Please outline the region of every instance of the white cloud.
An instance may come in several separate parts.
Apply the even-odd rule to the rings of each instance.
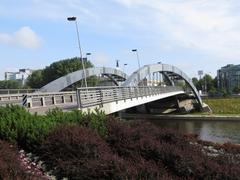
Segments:
[[[216,56],[216,57],[237,59],[240,55],[240,24],[239,22],[240,14],[234,10],[239,1],[229,0],[187,0],[171,0],[167,1],[163,0],[151,0],[147,1],[143,0],[115,0],[116,2],[121,4],[127,8],[136,12],[136,9],[145,9],[146,13],[138,18],[145,22],[145,27],[151,27],[149,31],[156,35],[160,32],[166,36],[169,41],[175,45],[198,50],[203,53]]]
[[[9,33],[0,33],[0,43],[16,45],[27,48],[34,49],[39,48],[41,44],[41,39],[30,27],[26,26],[24,27],[22,27],[17,31],[11,34]]]
[[[58,20],[62,22],[66,21],[66,17],[73,15],[78,17],[79,22],[96,32],[102,35],[114,37],[121,35],[128,41],[134,40],[140,42],[140,45],[150,43],[158,45],[157,49],[162,49],[169,52],[175,48],[183,47],[190,50],[195,50],[202,54],[210,55],[216,59],[235,59],[236,62],[240,54],[240,15],[238,11],[240,5],[240,1],[236,0],[143,0],[112,0],[108,1],[88,0],[36,0],[30,1],[26,0],[22,0],[21,3],[15,0],[17,5],[13,7],[6,2],[0,5],[0,15],[15,17],[20,17],[31,19],[42,19],[47,20],[51,19]],[[0,33],[0,42],[5,43],[17,44],[26,47],[31,47],[31,44],[39,44],[39,39],[33,31],[32,36],[28,40],[29,44],[20,38],[15,38],[16,34],[22,37],[26,38],[27,31],[25,28],[24,32],[18,31],[19,33],[10,34]],[[10,15],[8,9],[12,9]]]

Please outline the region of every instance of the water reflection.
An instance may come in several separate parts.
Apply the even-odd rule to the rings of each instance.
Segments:
[[[185,120],[187,121],[181,120],[148,120],[155,124],[161,127],[169,128],[177,130],[183,133],[191,133],[198,134],[201,139],[204,140],[216,142],[221,143],[231,142],[240,144],[240,122],[238,121],[207,121]]]

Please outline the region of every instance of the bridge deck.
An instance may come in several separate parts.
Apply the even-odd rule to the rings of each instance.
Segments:
[[[85,88],[81,88],[77,90],[78,109],[85,111],[92,111],[97,108],[104,111],[107,114],[109,114],[120,111],[125,109],[144,104],[161,99],[172,96],[185,93],[180,87],[175,87],[171,86],[167,87],[158,87],[160,86],[152,87],[145,87],[117,87]]]
[[[23,102],[28,108],[30,112],[37,112],[42,114],[49,110],[53,108],[58,107],[66,111],[73,109],[77,109],[85,111],[93,111],[97,108],[101,110],[105,111],[106,114],[110,114],[119,111],[132,107],[137,106],[160,99],[184,93],[184,91],[179,87],[167,86],[169,87],[158,87],[160,86],[152,87],[115,87],[105,87],[83,88],[77,89],[77,92],[72,91],[70,92],[46,93],[39,93],[27,94],[24,99]]]

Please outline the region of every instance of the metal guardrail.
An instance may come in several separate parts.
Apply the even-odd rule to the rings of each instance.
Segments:
[[[148,87],[150,86],[140,87],[119,87],[113,86],[115,87],[98,87],[82,88],[78,88],[77,90],[77,94],[78,108],[84,108],[93,106],[102,105],[105,103],[115,102],[117,101],[129,99],[155,95],[166,93],[179,91],[183,91],[184,90],[180,87],[172,86],[168,86],[164,87],[156,86]]]
[[[70,92],[65,92],[47,93],[36,93],[26,94],[23,96],[22,103],[23,103],[22,105],[28,108],[41,107],[43,107],[55,105],[61,105],[69,103],[73,103],[76,102],[76,92],[74,91],[68,91]]]

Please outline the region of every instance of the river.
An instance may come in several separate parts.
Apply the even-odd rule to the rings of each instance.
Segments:
[[[209,120],[211,121],[189,120],[147,120],[149,121],[160,127],[162,127],[174,129],[179,131],[183,133],[191,133],[198,134],[200,139],[219,143],[224,143],[228,142],[240,144],[240,121],[228,121],[230,120],[225,121]]]

